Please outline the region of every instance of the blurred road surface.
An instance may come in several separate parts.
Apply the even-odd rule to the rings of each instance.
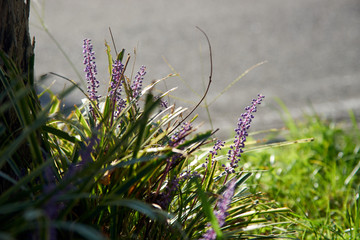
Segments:
[[[132,55],[131,64],[134,60],[134,48],[136,48],[135,71],[142,65],[148,66],[144,84],[172,73],[169,63],[181,77],[172,77],[166,81],[166,87],[160,83],[161,89],[179,86],[173,94],[180,99],[169,100],[183,106],[194,106],[204,92],[210,69],[208,47],[205,38],[195,26],[202,28],[211,40],[213,59],[213,83],[208,94],[207,101],[214,128],[220,128],[223,135],[231,135],[238,118],[244,109],[259,92],[267,96],[256,115],[253,125],[254,129],[266,129],[283,125],[274,98],[282,99],[296,118],[300,117],[312,107],[318,113],[326,117],[337,119],[347,118],[348,109],[353,109],[358,117],[360,116],[360,0],[303,0],[299,1],[277,0],[243,0],[211,1],[207,0],[181,1],[154,0],[150,1],[121,0],[77,0],[32,0],[30,33],[36,37],[36,76],[52,71],[81,82],[73,67],[83,76],[82,53],[83,38],[91,38],[93,43],[99,72],[98,77],[103,83],[102,93],[106,88],[108,78],[104,40],[111,42],[109,27],[111,27],[118,51],[123,47]],[[65,58],[57,46],[40,26],[38,14],[43,19],[47,28],[61,46],[74,66]],[[218,94],[248,69],[264,60],[268,62],[253,69],[217,99]],[[47,84],[55,80],[54,89],[61,89],[70,84],[59,78],[51,77]],[[198,112],[206,128],[210,124],[205,109],[201,108]],[[67,100],[78,103],[82,94],[75,93]],[[190,89],[182,81],[188,82]]]

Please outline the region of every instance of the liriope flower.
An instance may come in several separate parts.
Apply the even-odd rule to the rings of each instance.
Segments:
[[[141,91],[142,86],[142,82],[146,73],[146,67],[144,66],[142,66],[135,77],[135,79],[131,87],[132,91],[132,96],[133,98],[137,98],[139,95]]]
[[[227,210],[229,209],[232,199],[234,195],[236,183],[236,179],[232,179],[229,183],[221,198],[219,200],[217,205],[218,209],[215,213],[216,217],[220,227],[222,227],[225,225],[225,221],[227,214],[228,216]],[[216,238],[216,234],[213,228],[211,228],[202,236],[201,240],[215,240]]]
[[[124,99],[123,100],[121,96],[122,90],[123,80],[119,79],[121,78],[121,74],[123,70],[124,66],[119,59],[113,62],[112,74],[112,78],[110,86],[109,96],[113,97],[113,101],[115,109],[114,115],[115,119],[126,105],[126,103]]]
[[[98,98],[100,98],[100,95],[98,95],[99,82],[96,78],[97,72],[94,53],[93,49],[93,45],[91,44],[91,40],[87,39],[84,39],[83,49],[84,59],[83,64],[84,62],[87,84],[87,91],[89,94],[89,98],[97,104],[98,104]],[[95,118],[95,114],[92,106],[90,104],[90,112]]]
[[[228,152],[228,159],[230,162],[230,166],[225,168],[225,169],[228,173],[235,172],[235,170],[234,170],[238,165],[242,152],[243,154],[243,149],[245,146],[246,139],[248,135],[248,130],[250,127],[252,120],[254,117],[253,113],[257,111],[257,107],[256,106],[260,104],[264,97],[263,95],[259,94],[257,99],[253,99],[252,104],[249,106],[245,108],[246,113],[243,113],[239,119],[237,128],[235,130],[236,134],[234,142],[234,144],[230,146],[230,150]]]
[[[179,131],[172,135],[168,144],[169,144],[170,147],[176,147],[181,144],[185,141],[185,137],[189,134],[192,129],[192,126],[190,122],[184,122]]]
[[[58,183],[55,174],[54,170],[51,166],[45,167],[44,173],[45,185],[44,183],[43,191],[44,195],[52,194],[42,206],[44,212],[50,221],[56,221],[60,213],[66,206],[66,202],[59,200],[61,196],[66,194],[66,193],[76,189],[76,184],[73,182],[69,183],[66,187],[62,189],[58,188]],[[77,173],[87,167],[87,165],[93,161],[91,154],[95,146],[99,143],[99,139],[95,136],[91,137],[93,138],[88,139],[88,145],[80,150],[81,161],[79,163],[75,164],[72,163],[65,174],[63,179],[66,180],[75,177]],[[55,228],[52,225],[49,230],[49,234],[47,239],[56,240],[57,238],[57,233]]]
[[[211,157],[212,163],[213,165],[214,161],[215,160],[213,160],[215,156],[216,156],[218,151],[224,146],[225,142],[220,140],[216,140],[214,145],[212,149],[211,151],[210,149],[210,153],[209,155],[206,159],[204,165],[203,163],[202,167],[206,167],[208,163],[209,158]]]

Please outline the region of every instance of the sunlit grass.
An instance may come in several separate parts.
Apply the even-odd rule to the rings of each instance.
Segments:
[[[250,179],[252,192],[260,191],[265,192],[268,197],[287,207],[293,211],[297,224],[294,228],[297,232],[297,236],[302,239],[356,239],[360,237],[359,226],[359,201],[360,179],[359,175],[360,155],[360,132],[354,115],[350,113],[349,119],[345,122],[337,123],[323,119],[316,114],[307,116],[301,121],[296,121],[290,118],[285,118],[288,130],[279,131],[278,139],[284,138],[288,140],[308,138],[314,138],[312,142],[304,144],[294,144],[285,147],[266,149],[246,154],[243,160],[247,163],[248,169],[264,170],[258,171],[255,178]]]

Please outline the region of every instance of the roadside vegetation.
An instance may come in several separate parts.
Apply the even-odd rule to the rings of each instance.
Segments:
[[[360,239],[360,211],[359,207],[360,199],[359,195],[360,187],[360,135],[359,126],[353,112],[349,112],[349,118],[341,122],[328,121],[315,113],[311,115],[305,115],[301,121],[292,119],[284,104],[280,102],[283,110],[286,129],[273,132],[270,138],[273,141],[286,139],[292,144],[280,147],[284,143],[272,143],[270,148],[248,153],[243,157],[248,169],[258,170],[254,178],[250,179],[252,192],[260,191],[283,206],[287,206],[292,210],[294,223],[293,229],[297,232],[296,236],[300,239]],[[312,142],[301,144],[293,140],[313,138]]]
[[[265,216],[286,214],[291,210],[276,206],[265,197],[247,191],[246,182],[253,173],[243,171],[240,162],[254,114],[264,98],[260,93],[239,117],[233,141],[226,153],[218,157],[218,153],[224,146],[224,141],[212,137],[215,131],[197,132],[196,118],[188,118],[203,101],[211,84],[211,68],[207,89],[197,105],[191,111],[168,103],[163,99],[171,90],[160,95],[153,94],[156,85],[168,77],[144,85],[147,67],[141,66],[133,79],[126,74],[130,57],[123,50],[113,56],[107,44],[109,67],[109,86],[105,96],[99,96],[95,53],[90,39],[85,39],[83,45],[85,76],[87,83],[87,91],[82,90],[74,81],[50,72],[74,84],[56,97],[49,89],[39,94],[49,94],[51,101],[44,106],[39,106],[34,88],[34,81],[27,81],[5,54],[1,56],[6,68],[1,70],[1,81],[7,90],[2,94],[9,99],[0,112],[4,120],[9,109],[14,109],[22,127],[16,133],[8,131],[9,122],[5,121],[1,123],[1,153],[0,157],[2,185],[0,199],[0,219],[1,223],[0,236],[5,239],[79,239],[211,239],[220,238],[237,239],[275,237],[282,233],[273,226],[290,224],[283,221],[275,222]],[[62,100],[75,87],[84,95],[83,105],[76,107],[67,115],[61,110]],[[24,168],[20,153],[29,148],[30,160]],[[273,230],[261,235],[258,230],[265,227]],[[211,61],[211,47],[209,42],[210,59]]]
[[[113,50],[106,42],[109,75],[100,77],[108,80],[107,91],[102,97],[98,91],[100,84],[97,74],[96,55],[90,39],[85,39],[83,43],[85,90],[73,80],[55,73],[48,73],[70,82],[73,86],[55,95],[49,89],[36,93],[33,69],[34,58],[27,74],[22,73],[8,56],[1,51],[0,81],[5,90],[0,95],[0,100],[5,103],[0,106],[0,239],[220,239],[271,239],[278,238],[301,239],[360,239],[359,191],[360,187],[360,132],[355,114],[350,111],[348,123],[337,123],[326,120],[315,114],[307,116],[301,121],[292,119],[284,104],[279,101],[284,117],[284,128],[251,133],[252,119],[256,117],[259,105],[267,99],[260,93],[252,99],[234,124],[234,135],[229,139],[217,139],[216,134],[219,129],[199,132],[196,111],[200,107],[208,108],[206,97],[212,82],[212,52],[210,42],[205,32],[198,28],[204,35],[209,47],[210,70],[208,82],[202,96],[196,105],[189,109],[179,106],[169,96],[174,89],[165,92],[157,91],[158,84],[175,75],[171,74],[153,82],[146,80],[146,67],[130,61],[132,56],[123,49],[118,53],[113,42]],[[65,112],[61,107],[64,100],[75,88],[83,97],[82,104]],[[38,99],[47,94],[51,100],[40,106]],[[11,130],[16,120],[20,127],[15,131]],[[230,87],[226,86],[216,99]],[[209,119],[222,116],[212,116],[208,112]],[[133,75],[131,69],[137,69]]]

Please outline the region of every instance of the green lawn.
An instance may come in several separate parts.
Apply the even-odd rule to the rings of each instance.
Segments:
[[[307,116],[301,121],[295,121],[287,115],[285,122],[287,130],[278,131],[276,135],[272,135],[272,141],[277,139],[290,141],[300,139],[313,138],[313,141],[304,143],[294,143],[287,146],[265,148],[259,151],[254,151],[244,155],[242,162],[248,169],[257,170],[254,177],[249,180],[251,191],[256,192],[260,191],[265,193],[270,199],[274,199],[279,205],[289,207],[293,212],[294,225],[290,225],[288,230],[296,230],[295,236],[301,239],[360,239],[359,191],[360,187],[360,132],[354,114],[350,113],[348,122],[336,123],[327,121],[316,115],[312,116]]]

